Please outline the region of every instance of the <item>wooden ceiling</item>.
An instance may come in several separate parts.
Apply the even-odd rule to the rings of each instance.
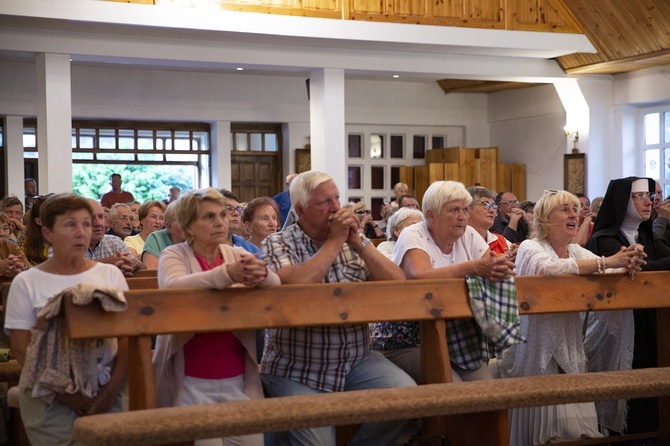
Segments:
[[[575,74],[618,74],[651,67],[670,64],[670,0],[545,0],[556,10],[566,15],[562,18],[565,22],[574,24],[575,28],[582,29],[598,52],[594,54],[590,53],[576,53],[556,58],[557,62],[566,73]],[[467,81],[451,79],[445,79],[438,82],[445,92],[493,92],[536,85],[538,84],[517,84],[506,82]]]

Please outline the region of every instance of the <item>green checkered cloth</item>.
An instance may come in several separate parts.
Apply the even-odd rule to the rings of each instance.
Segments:
[[[466,277],[469,293],[471,308],[478,325],[498,351],[511,345],[527,342],[520,333],[520,326],[518,310],[518,302],[516,294],[514,278],[510,278],[502,281],[493,281],[480,277]]]

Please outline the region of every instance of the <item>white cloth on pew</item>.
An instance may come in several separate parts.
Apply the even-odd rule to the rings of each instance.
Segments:
[[[127,303],[122,292],[113,288],[101,288],[91,284],[84,283],[64,290],[49,300],[39,313],[31,334],[31,340],[26,352],[26,356],[19,384],[21,391],[30,390],[32,398],[38,398],[47,403],[52,403],[57,393],[82,394],[92,398],[96,395],[100,385],[106,384],[110,379],[109,364],[113,362],[117,348],[117,338],[104,340],[102,348],[98,348],[98,339],[70,340],[65,335],[63,324],[64,319],[59,317],[63,297],[71,297],[75,305],[86,305],[97,299],[105,311],[119,312],[127,309]]]
[[[186,288],[193,287],[217,289],[224,289],[236,285],[227,273],[226,264],[239,261],[242,248],[220,245],[224,264],[209,271],[203,272],[190,246],[186,242],[167,247],[159,257],[158,276],[159,288]],[[194,335],[187,333],[186,334],[158,335],[153,358],[157,405],[163,407],[181,406],[183,401],[184,362],[183,347]],[[233,331],[245,349],[245,394],[252,399],[264,398],[256,359],[256,338],[255,331]],[[281,284],[278,277],[273,271],[268,271],[268,276],[262,286],[276,285]]]

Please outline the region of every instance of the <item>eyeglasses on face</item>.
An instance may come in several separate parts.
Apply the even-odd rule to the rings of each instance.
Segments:
[[[504,206],[502,205],[509,206],[517,206],[519,205],[519,201],[517,200],[510,200],[512,201],[502,202],[498,203],[498,206]]]
[[[476,205],[480,205],[484,207],[487,211],[491,209],[497,210],[498,208],[499,207],[495,204],[488,202],[480,202],[478,203],[474,203],[473,206]]]
[[[130,221],[132,222],[137,220],[137,217],[133,216],[119,216],[114,219],[126,222],[124,221]]]
[[[232,213],[234,211],[241,215],[242,214],[244,209],[240,206],[234,207],[230,205],[228,205],[227,204],[226,209],[229,213]]]
[[[641,192],[637,193],[633,193],[631,194],[631,198],[635,201],[643,201],[647,199],[651,200],[649,201],[654,201],[655,197],[655,194],[651,194],[647,192]]]
[[[366,209],[362,209],[355,212],[358,215],[363,215],[370,214],[371,212],[371,210]]]

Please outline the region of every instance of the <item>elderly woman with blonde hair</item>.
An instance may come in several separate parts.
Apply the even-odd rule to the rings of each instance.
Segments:
[[[155,378],[159,406],[181,406],[263,398],[263,393],[256,358],[256,339],[254,331],[223,332],[170,335],[158,335],[154,357]],[[228,223],[226,198],[216,189],[210,188],[186,192],[178,200],[177,215],[187,241],[167,247],[160,255],[158,266],[158,280],[160,288],[179,288],[196,287],[224,289],[234,286],[264,286],[279,284],[279,276],[267,269],[265,262],[239,247],[232,247],[227,244]],[[263,435],[250,435],[238,437],[207,440],[207,444],[242,445],[263,445]]]
[[[533,238],[521,243],[516,257],[517,275],[592,274],[610,272],[607,268],[617,268],[613,271],[638,271],[645,262],[643,251],[622,249],[610,257],[600,257],[572,242],[578,231],[580,203],[576,196],[566,191],[547,190],[534,207]],[[520,316],[521,333],[528,342],[522,344],[512,345],[503,351],[499,361],[500,374],[502,378],[565,373],[573,374],[586,372],[586,357],[582,335],[583,323],[579,313]],[[511,445],[537,444],[588,437],[601,437],[594,403],[574,403],[561,405],[511,409],[509,417]],[[627,316],[619,312],[602,312],[598,316],[613,318],[609,323],[625,323],[617,319]],[[623,345],[627,339],[621,339]]]

